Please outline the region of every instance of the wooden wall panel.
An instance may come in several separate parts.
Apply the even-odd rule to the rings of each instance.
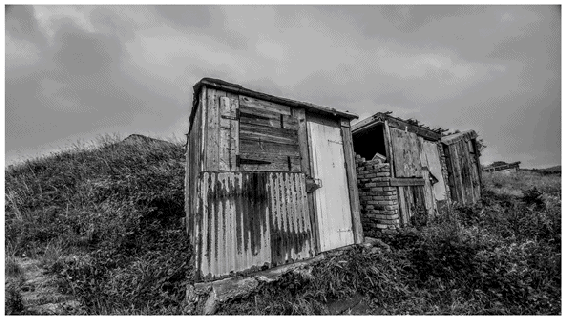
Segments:
[[[297,121],[298,125],[298,129],[297,133],[300,151],[300,158],[301,170],[307,178],[311,178],[313,175],[312,167],[311,166],[309,141],[306,116],[306,111],[302,108],[292,108],[292,115]],[[314,234],[318,234],[318,222],[317,218],[313,192],[307,193],[308,215],[311,226]],[[312,241],[313,249],[316,254],[320,251],[319,241],[317,236],[313,236]]]
[[[211,88],[207,88],[207,101],[208,107],[206,108],[207,116],[206,115],[207,120],[204,126],[206,127],[205,154],[205,171],[218,171],[220,168],[219,164],[220,148],[220,98],[226,96],[226,92]]]
[[[438,148],[438,144],[434,142],[424,141],[423,144],[423,152],[426,158],[426,162],[430,172],[439,181],[432,186],[435,198],[437,201],[446,199],[446,186],[443,175],[441,162],[440,155]]]
[[[393,157],[395,166],[395,177],[422,177],[420,160],[421,146],[417,136],[415,133],[402,131],[397,129],[391,128],[390,130],[393,153]]]
[[[313,178],[320,179],[323,186],[314,192],[316,207],[321,252],[349,245],[355,242],[353,230],[349,195],[347,186],[347,177],[345,169],[345,158],[340,125],[336,122],[331,122],[328,118],[307,114],[307,123],[313,169]]]
[[[236,159],[239,152],[239,131],[240,133],[239,122],[237,117],[237,113],[239,106],[239,101],[240,100],[228,97],[220,97],[220,111],[219,128],[220,132],[219,137],[219,171],[236,171]]]

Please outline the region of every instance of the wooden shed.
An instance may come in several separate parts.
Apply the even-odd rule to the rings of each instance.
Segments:
[[[378,198],[386,200],[393,197],[397,200],[390,200],[398,209],[399,226],[410,224],[412,217],[419,213],[426,213],[426,216],[435,216],[439,210],[449,206],[451,200],[467,203],[478,199],[480,181],[475,184],[478,160],[475,144],[475,133],[462,133],[443,138],[440,132],[405,121],[383,112],[379,112],[355,124],[352,129],[355,153],[365,160],[374,160],[388,164],[389,174],[385,175],[381,170],[375,173],[376,186],[381,186],[387,188],[367,188],[362,190],[362,199]],[[473,153],[469,152],[463,161],[463,144],[468,142]],[[376,204],[370,201],[370,205],[365,205],[366,201],[362,200],[362,206],[373,208]],[[374,186],[374,183],[368,183],[363,179],[361,184]],[[462,171],[466,171],[466,176],[462,182]],[[467,188],[473,184],[473,192]]]
[[[448,185],[450,185],[452,201],[464,204],[473,204],[481,198],[482,170],[476,138],[478,133],[472,130],[462,132],[443,137],[441,140],[446,158],[446,163],[448,175]]]
[[[185,208],[187,216],[187,228],[195,255],[195,277],[197,281],[205,281],[269,268],[313,257],[318,253],[361,242],[363,238],[361,226],[350,121],[358,116],[343,111],[273,96],[215,79],[204,78],[195,85],[188,140]]]

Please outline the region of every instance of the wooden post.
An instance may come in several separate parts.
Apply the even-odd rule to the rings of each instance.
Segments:
[[[352,137],[349,120],[342,118],[341,121],[341,128],[345,160],[345,164],[349,194],[352,219],[352,224],[355,243],[359,244],[363,242],[363,232],[361,222],[359,196],[358,198],[357,179],[355,159],[353,148]]]
[[[387,155],[390,166],[390,173],[392,178],[396,177],[394,173],[394,163],[392,145],[391,140],[390,129],[387,121],[384,121],[384,127],[385,131],[384,138],[385,139]]]
[[[301,170],[305,175],[309,177],[313,176],[311,165],[310,150],[310,142],[308,136],[305,108],[292,108],[293,116],[297,119],[299,127],[298,132],[298,136],[300,155]],[[318,240],[318,223],[313,193],[309,192],[307,195],[307,201],[311,227],[314,252],[316,254],[320,252],[320,244]]]

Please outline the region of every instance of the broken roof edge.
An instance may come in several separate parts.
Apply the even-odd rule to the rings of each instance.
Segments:
[[[446,145],[450,145],[455,143],[461,139],[468,139],[468,140],[477,138],[478,134],[472,129],[467,129],[469,130],[461,131],[461,132],[442,137],[440,142]]]
[[[193,105],[189,119],[191,128],[193,122],[196,110],[198,106],[198,96],[203,85],[221,89],[230,92],[230,93],[241,94],[251,97],[287,106],[304,108],[311,112],[337,116],[349,119],[350,120],[358,118],[358,115],[345,111],[341,111],[334,108],[325,107],[305,102],[296,101],[285,98],[279,97],[245,88],[239,85],[230,83],[222,80],[207,77],[203,78],[193,86]]]
[[[440,141],[441,137],[441,133],[435,131],[428,128],[419,126],[409,123],[405,120],[389,115],[388,112],[378,112],[365,119],[358,122],[352,126],[352,134],[362,132],[373,127],[375,123],[379,123],[388,120],[390,125],[396,128],[404,129],[406,128],[410,131],[415,133],[420,136],[428,140],[436,141]]]

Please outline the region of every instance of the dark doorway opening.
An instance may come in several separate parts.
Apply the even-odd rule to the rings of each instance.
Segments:
[[[366,160],[372,160],[378,153],[377,157],[386,158],[386,152],[384,134],[384,127],[383,123],[379,123],[371,128],[364,129],[363,131],[357,132],[353,134],[354,148],[355,152]],[[388,160],[384,161],[388,163]]]

